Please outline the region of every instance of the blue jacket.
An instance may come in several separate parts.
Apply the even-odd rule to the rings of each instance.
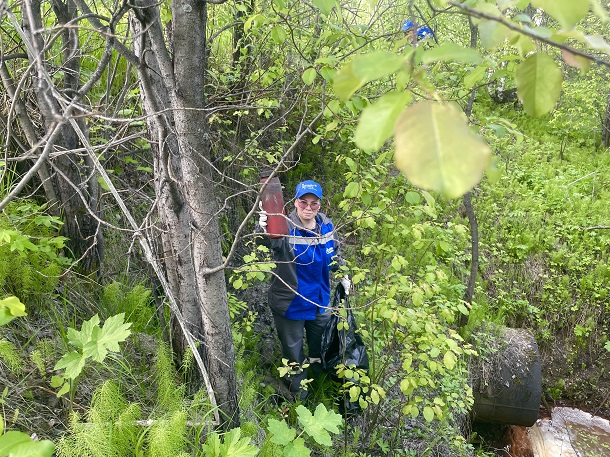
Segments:
[[[330,272],[338,269],[344,263],[340,256],[339,243],[331,219],[319,212],[316,217],[317,225],[315,232],[303,228],[294,210],[288,217],[288,235],[280,238],[259,237],[258,242],[267,246],[271,249],[276,266],[269,290],[268,296],[269,304],[273,312],[292,320],[315,320],[318,313],[324,312],[330,305]]]

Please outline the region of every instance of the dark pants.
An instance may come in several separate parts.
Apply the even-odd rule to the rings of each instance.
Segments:
[[[305,361],[304,340],[303,342],[304,332],[307,339],[308,355],[310,359],[316,358],[320,358],[322,336],[325,328],[331,316],[330,310],[326,310],[323,314],[318,314],[316,320],[291,320],[274,313],[273,315],[279,339],[282,345],[283,357],[289,360],[289,362],[296,362],[301,364]],[[302,369],[301,373],[293,375],[288,377],[290,391],[294,394],[301,392],[300,399],[302,399],[306,396],[306,392],[301,391],[301,381],[307,378],[307,371]]]

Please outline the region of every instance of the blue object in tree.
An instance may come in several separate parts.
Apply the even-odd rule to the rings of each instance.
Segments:
[[[427,26],[420,26],[417,30],[417,36],[418,40],[423,40],[434,37],[434,32]],[[405,20],[400,31],[407,32],[413,28],[413,22],[410,20]]]
[[[434,37],[434,33],[429,27],[425,26],[422,26],[418,28],[417,32],[417,36],[419,40],[423,40]]]
[[[413,26],[413,22],[410,20],[406,20],[403,24],[401,28],[401,31],[405,32],[412,28]]]

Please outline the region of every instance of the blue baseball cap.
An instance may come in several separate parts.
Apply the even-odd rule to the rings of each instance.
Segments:
[[[405,20],[401,28],[402,31],[408,31],[409,29],[413,27],[413,22],[410,20]]]
[[[295,198],[299,198],[306,194],[312,194],[321,199],[323,194],[321,185],[314,181],[310,180],[306,180],[298,184],[296,188]]]

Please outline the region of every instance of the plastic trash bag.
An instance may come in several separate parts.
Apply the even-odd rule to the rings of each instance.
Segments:
[[[338,284],[335,289],[332,304],[332,308],[337,308],[341,305],[341,301],[344,300],[344,306],[347,311],[347,317],[348,329],[338,330],[337,325],[343,318],[336,313],[333,313],[322,335],[321,348],[321,357],[322,367],[337,380],[335,367],[340,364],[347,366],[355,365],[356,368],[368,371],[369,367],[368,353],[361,337],[356,331],[357,325],[352,311],[349,306],[349,302],[342,285]],[[343,407],[346,412],[350,414],[360,412],[361,408],[357,402],[350,402],[348,396],[345,397]],[[358,380],[350,379],[343,380],[348,381],[358,384]]]

